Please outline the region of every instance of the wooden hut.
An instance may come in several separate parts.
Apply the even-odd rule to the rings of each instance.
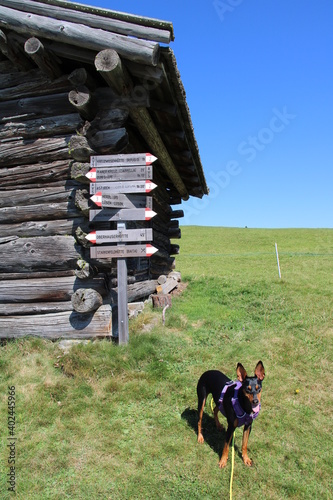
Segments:
[[[113,335],[111,306],[117,284],[116,263],[109,259],[92,259],[86,234],[97,228],[89,220],[89,210],[95,208],[90,199],[88,174],[91,156],[149,152],[158,158],[153,167],[153,180],[158,186],[153,192],[153,209],[157,214],[150,222],[130,222],[128,228],[153,228],[153,245],[159,250],[150,258],[128,258],[128,301],[135,301],[154,292],[158,277],[172,272],[179,246],[171,241],[180,238],[179,219],[184,213],[172,208],[192,196],[200,198],[208,192],[184,90],[173,51],[168,46],[174,37],[172,23],[58,0],[1,0],[0,11],[0,323],[0,338],[38,335],[50,338],[87,338]],[[112,230],[114,222],[104,222],[101,226]]]

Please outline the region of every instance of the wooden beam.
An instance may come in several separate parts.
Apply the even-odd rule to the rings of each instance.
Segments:
[[[24,70],[32,69],[33,65],[31,61],[24,55],[23,51],[21,51],[17,48],[17,44],[9,42],[8,38],[4,32],[0,29],[0,52],[6,57],[15,65]]]
[[[108,337],[112,336],[112,318],[110,305],[103,305],[95,313],[83,314],[68,311],[60,313],[22,316],[0,317],[0,338],[21,338],[27,336],[36,336],[55,340],[59,338],[74,339],[87,339],[97,337]]]
[[[61,21],[43,16],[24,12],[9,8],[0,6],[0,27],[8,28],[23,34],[29,34],[81,47],[83,49],[102,50],[106,47],[116,50],[125,58],[135,61],[156,66],[159,59],[159,44],[152,42],[133,38],[104,31],[104,30],[89,27],[82,24],[78,24],[65,21]]]
[[[39,39],[35,37],[31,37],[25,42],[24,49],[26,54],[31,57],[31,58],[43,73],[45,73],[49,78],[54,79],[58,78],[62,75],[62,71],[55,56],[51,56],[48,52],[44,50],[44,47],[42,43]]]
[[[171,39],[171,35],[170,31],[166,29],[142,25],[120,19],[116,19],[112,17],[112,12],[99,10],[96,14],[89,12],[88,7],[84,8],[84,11],[76,10],[69,8],[64,8],[64,2],[54,5],[28,0],[1,0],[2,5],[22,11],[29,12],[46,16],[60,20],[69,21],[75,23],[80,23],[92,27],[115,33],[132,36],[144,39],[169,44]],[[109,16],[105,15],[109,12]]]
[[[158,157],[159,162],[178,191],[181,197],[186,201],[189,197],[187,190],[155,126],[146,108],[141,107],[129,109],[129,114],[154,155]],[[126,69],[122,64],[121,60],[118,54],[115,50],[107,49],[98,53],[95,60],[95,65],[97,69],[111,88],[112,88],[120,95],[129,95],[133,93],[132,99],[135,99],[133,84],[129,75]]]
[[[105,297],[108,293],[105,287],[104,275],[101,275],[97,277],[84,280],[80,280],[73,276],[53,278],[20,279],[12,280],[0,280],[0,303],[15,303],[51,302],[70,301],[73,295],[79,290],[83,293],[84,290],[94,290],[101,296]]]

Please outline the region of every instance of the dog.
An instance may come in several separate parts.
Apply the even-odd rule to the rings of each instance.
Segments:
[[[210,370],[203,373],[200,378],[197,385],[198,405],[198,443],[204,443],[204,438],[202,432],[202,418],[207,396],[211,393],[215,403],[214,414],[215,422],[218,430],[223,430],[218,418],[219,410],[227,419],[228,426],[227,428],[225,442],[221,458],[219,462],[219,467],[224,468],[227,463],[229,448],[233,434],[236,428],[244,426],[242,442],[242,458],[245,465],[252,466],[253,462],[248,456],[247,449],[248,441],[253,420],[258,416],[261,405],[262,382],[265,376],[264,364],[260,361],[256,365],[253,377],[249,377],[242,364],[238,363],[236,369],[237,377],[237,381],[232,381],[224,374],[217,370]]]

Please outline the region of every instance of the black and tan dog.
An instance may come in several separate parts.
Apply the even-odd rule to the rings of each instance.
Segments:
[[[219,463],[220,468],[225,467],[228,459],[229,448],[233,433],[237,427],[244,426],[242,445],[242,456],[244,463],[248,466],[252,466],[252,460],[248,457],[247,450],[247,446],[253,420],[259,415],[262,385],[265,374],[263,363],[260,360],[255,367],[255,374],[252,378],[247,375],[246,371],[242,365],[238,363],[236,371],[237,375],[237,381],[231,381],[228,377],[218,370],[212,370],[204,372],[198,382],[197,388],[199,421],[198,422],[198,442],[203,444],[204,440],[202,430],[202,418],[207,396],[211,393],[215,403],[214,414],[215,422],[218,429],[223,429],[217,417],[219,410],[227,419],[228,425],[226,433],[226,437],[221,459]]]

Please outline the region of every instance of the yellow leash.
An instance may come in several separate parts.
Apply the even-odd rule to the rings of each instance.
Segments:
[[[230,486],[230,500],[232,500],[232,487],[233,483],[234,467],[234,439],[235,431],[232,436],[232,441],[231,445],[232,449],[232,465],[231,469]],[[213,397],[211,400],[211,407],[212,413],[214,413],[213,402]]]
[[[232,438],[232,466],[231,470],[230,485],[230,500],[232,500],[232,486],[233,482],[234,466],[234,437],[235,433],[234,431]]]

